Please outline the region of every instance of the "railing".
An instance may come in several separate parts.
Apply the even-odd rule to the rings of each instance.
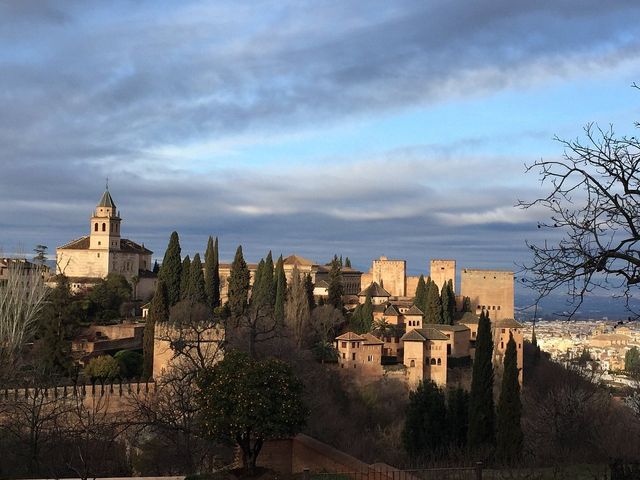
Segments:
[[[355,471],[314,472],[308,469],[304,470],[303,475],[303,480],[482,480],[483,476],[483,464],[480,461],[473,466],[463,467],[451,467],[420,469],[401,470],[392,468],[388,469],[384,469],[370,468],[366,471],[354,472]]]

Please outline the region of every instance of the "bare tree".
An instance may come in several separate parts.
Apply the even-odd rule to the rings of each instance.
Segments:
[[[33,337],[37,327],[38,316],[43,307],[47,291],[44,281],[42,269],[21,259],[9,259],[7,268],[8,278],[0,284],[0,366],[11,367],[15,363],[17,355],[22,347]]]
[[[589,123],[585,128],[585,139],[565,140],[556,138],[565,149],[561,159],[535,161],[526,171],[539,170],[542,185],[549,184],[552,190],[546,196],[530,201],[519,201],[518,206],[523,208],[542,207],[551,213],[550,221],[538,224],[538,228],[561,232],[561,238],[558,242],[546,241],[541,244],[527,243],[533,254],[532,263],[524,266],[529,275],[521,281],[538,292],[540,299],[560,287],[567,287],[574,308],[572,314],[580,307],[585,294],[596,288],[618,288],[629,302],[633,288],[640,283],[640,141],[635,137],[617,136],[611,126],[607,131]]]

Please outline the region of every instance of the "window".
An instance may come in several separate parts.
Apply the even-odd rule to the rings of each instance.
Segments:
[[[97,233],[98,229],[98,223],[95,223],[94,227],[94,231],[96,231]]]
[[[341,343],[342,348],[347,348],[347,342],[344,342],[343,340],[342,345]]]
[[[102,231],[105,232],[106,230],[106,223],[103,223],[102,226]]]
[[[415,367],[415,360],[412,359],[410,362],[410,367]]]
[[[372,355],[368,355],[367,360],[369,361],[367,362],[371,362],[373,361],[373,357]]]
[[[518,344],[518,349],[521,349],[522,345],[520,344]]]
[[[356,360],[356,353],[352,353],[352,360]]]
[[[356,344],[356,342],[351,342],[351,347],[354,348],[355,348]]]
[[[501,342],[501,349],[505,348],[504,347],[504,342]]]
[[[505,333],[505,329],[503,328],[501,331],[501,333],[505,334],[503,333]]]
[[[497,310],[500,310],[501,307],[499,306],[497,306]]]
[[[441,360],[439,357],[437,360],[437,365],[441,365]]]
[[[342,354],[342,358],[345,359],[346,359],[346,353],[343,352]]]
[[[98,241],[98,245],[101,245],[101,241]]]
[[[100,253],[97,253],[97,258],[100,258]]]
[[[435,358],[431,358],[430,364],[432,365],[436,365],[436,360]]]

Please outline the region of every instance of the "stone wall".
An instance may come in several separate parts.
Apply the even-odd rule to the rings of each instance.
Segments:
[[[430,261],[430,277],[433,282],[435,282],[439,289],[440,292],[444,284],[452,279],[454,292],[456,288],[455,275],[456,277],[456,261],[454,260],[434,259]]]
[[[486,270],[463,269],[461,272],[461,295],[470,297],[471,309],[473,313],[480,314],[483,309],[488,312],[491,320],[497,320],[514,318],[514,276],[513,272],[504,271]]]

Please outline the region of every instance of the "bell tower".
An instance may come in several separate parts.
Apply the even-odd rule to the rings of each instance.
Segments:
[[[93,250],[120,250],[120,229],[121,219],[107,187],[91,218],[90,225],[90,244],[89,248]]]

